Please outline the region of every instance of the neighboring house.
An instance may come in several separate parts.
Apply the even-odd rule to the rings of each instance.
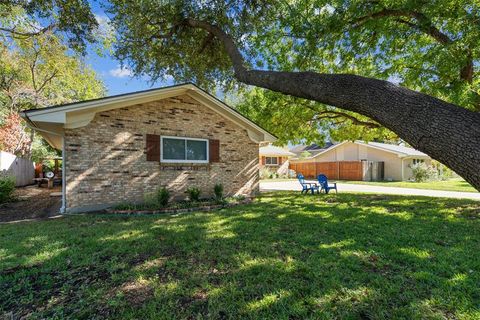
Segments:
[[[192,84],[185,84],[40,109],[24,111],[21,116],[54,147],[63,151],[63,211],[70,212],[97,210],[122,202],[141,202],[146,194],[164,186],[176,197],[184,197],[187,187],[199,187],[205,197],[211,195],[215,184],[222,183],[228,195],[252,195],[259,191],[258,154],[259,143],[265,141],[275,141],[275,137],[219,100]]]
[[[319,153],[324,151],[329,148],[335,144],[331,142],[326,142],[324,146],[320,146],[316,144],[312,144],[307,146],[303,145],[298,145],[290,149],[290,152],[295,153],[296,157],[300,157],[304,154],[309,154],[310,156],[314,156]]]
[[[295,154],[283,148],[271,145],[267,145],[259,148],[259,155],[260,159],[259,161],[260,169],[266,168],[279,174],[288,174],[289,162],[288,163],[289,158],[295,156]]]
[[[291,163],[308,163],[313,162],[317,163],[330,162],[363,161],[384,162],[384,170],[383,174],[385,180],[408,180],[412,178],[412,174],[411,165],[424,161],[427,165],[431,165],[431,158],[427,155],[415,149],[403,146],[374,142],[370,142],[366,143],[361,141],[344,141],[344,142],[333,145],[321,151],[310,157],[302,159],[291,159]]]

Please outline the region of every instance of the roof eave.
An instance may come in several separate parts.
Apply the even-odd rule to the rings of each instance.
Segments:
[[[74,128],[83,126],[87,124],[92,120],[95,113],[118,108],[164,99],[181,95],[188,94],[201,103],[214,109],[240,126],[247,130],[249,136],[252,141],[257,142],[268,141],[273,142],[277,140],[277,137],[270,133],[223,102],[212,95],[191,83],[188,83],[179,85],[108,97],[87,101],[73,103],[61,106],[48,107],[43,109],[26,110],[19,112],[23,119],[27,119],[36,128],[35,122],[56,124],[61,125],[65,128]]]

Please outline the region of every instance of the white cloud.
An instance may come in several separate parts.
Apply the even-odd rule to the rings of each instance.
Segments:
[[[323,14],[328,15],[330,15],[334,13],[335,12],[335,8],[331,5],[329,4],[327,4],[320,8],[315,8],[314,10],[314,14],[317,15]]]
[[[101,14],[95,14],[95,19],[96,19],[98,24],[101,25],[109,24],[110,22],[110,18],[108,16]]]
[[[100,38],[113,38],[114,33],[114,29],[111,23],[111,21],[109,17],[105,15],[101,15],[95,14],[95,18],[98,24],[98,26],[96,32],[96,36]]]
[[[133,76],[133,72],[129,69],[125,67],[122,67],[118,66],[118,67],[109,71],[109,74],[114,77],[119,78],[129,77]]]

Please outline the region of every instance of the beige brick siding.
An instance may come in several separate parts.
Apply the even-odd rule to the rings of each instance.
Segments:
[[[250,195],[258,192],[258,143],[253,142],[244,129],[188,96],[182,96],[98,113],[87,126],[75,129],[67,129],[65,133],[66,168],[66,197],[67,209],[125,202],[141,202],[145,194],[153,191],[159,187],[166,186],[176,198],[185,197],[184,191],[190,186],[200,187],[203,196],[212,195],[215,183],[223,183],[226,194],[233,195],[237,194]],[[220,140],[220,162],[206,165],[173,164],[145,161],[146,134],[193,137]]]

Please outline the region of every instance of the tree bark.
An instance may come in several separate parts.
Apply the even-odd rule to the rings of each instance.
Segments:
[[[415,148],[427,154],[446,165],[463,177],[478,190],[480,190],[480,113],[470,111],[427,95],[404,88],[385,81],[347,74],[320,74],[312,72],[283,72],[261,71],[246,71],[239,80],[247,84],[265,88],[282,93],[323,103],[359,113],[369,117],[391,130]]]
[[[387,81],[347,74],[323,74],[312,72],[292,72],[249,70],[245,67],[243,57],[232,38],[218,27],[207,22],[187,18],[185,24],[191,27],[203,29],[217,37],[222,43],[232,62],[236,78],[246,84],[268,89],[285,94],[315,101],[358,113],[367,116],[391,130],[412,146],[451,168],[480,191],[480,113],[471,111],[424,94],[395,85]]]

